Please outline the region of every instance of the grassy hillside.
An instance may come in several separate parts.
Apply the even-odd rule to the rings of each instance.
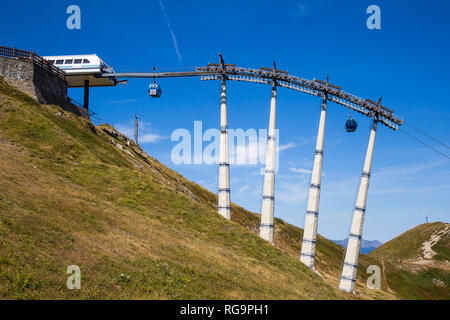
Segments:
[[[386,266],[385,271],[389,287],[394,290],[400,297],[408,299],[450,299],[450,250],[449,223],[438,222],[419,225],[384,244],[368,254],[372,259],[383,261]],[[429,249],[424,250],[424,243],[429,243]],[[432,254],[427,256],[427,250]]]
[[[402,290],[415,291],[415,284],[410,282],[410,270],[398,277],[396,291],[392,290],[389,275],[384,274],[381,291],[366,289],[367,267],[372,264],[393,268],[389,262],[376,257],[361,255],[355,296],[337,290],[344,248],[319,235],[316,266],[322,278],[298,262],[302,230],[276,218],[275,225],[275,247],[258,238],[258,215],[233,204],[231,223],[215,213],[216,195],[186,179],[149,156],[130,140],[107,125],[96,126],[55,106],[40,105],[30,97],[10,87],[0,77],[0,299],[20,298],[163,299],[391,299],[411,297]],[[73,264],[78,265],[82,273],[82,289],[78,291],[66,289],[66,267]],[[417,298],[426,297],[422,292]]]
[[[29,97],[0,82],[0,298],[141,298],[160,299],[197,298],[218,299],[229,298],[314,299],[337,299],[345,296],[308,269],[290,255],[267,243],[237,222],[229,222],[217,214],[213,206],[214,195],[180,176],[144,153],[131,141],[120,135],[108,126],[95,127],[89,122],[64,111],[57,106],[41,106]],[[66,289],[66,267],[73,264],[78,265],[82,273],[82,290],[71,290]],[[233,217],[245,224],[253,215],[233,205]]]
[[[391,259],[391,253],[395,259],[413,259],[418,258],[418,255],[423,253],[421,249],[422,245],[425,241],[429,240],[433,233],[438,232],[446,227],[447,224],[440,222],[430,223],[420,225],[403,233],[397,237],[382,245],[370,253],[370,256],[378,258],[383,257]],[[436,250],[439,254],[433,258],[441,260],[446,259],[450,261],[450,236],[444,235],[437,244],[433,246],[433,250]]]

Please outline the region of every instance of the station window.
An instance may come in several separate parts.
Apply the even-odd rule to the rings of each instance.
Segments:
[[[91,62],[87,59],[83,59],[83,63],[89,63]]]
[[[54,64],[63,64],[64,60],[56,60],[56,63]]]
[[[67,59],[69,60],[65,60],[65,64],[72,64],[73,63],[73,59]]]
[[[81,64],[82,60],[83,59],[75,59],[74,62],[74,64]]]

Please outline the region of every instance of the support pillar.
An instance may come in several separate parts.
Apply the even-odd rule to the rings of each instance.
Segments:
[[[352,222],[343,266],[339,287],[340,290],[350,292],[354,292],[356,280],[357,270],[361,244],[364,218],[365,213],[367,196],[369,184],[371,167],[377,126],[377,119],[375,116],[372,126],[363,170],[355,208],[353,214]]]
[[[220,135],[219,158],[219,168],[218,191],[218,213],[227,219],[231,221],[230,206],[230,187],[229,164],[229,159],[227,121],[227,113],[226,90],[226,80],[222,78],[221,91],[220,123]]]
[[[87,111],[89,108],[89,80],[84,80],[84,107]]]
[[[275,125],[276,115],[276,86],[275,83],[272,89],[269,123],[265,170],[262,205],[260,229],[260,237],[273,244],[273,229],[274,207],[274,190],[275,168],[276,136],[276,129]]]
[[[318,221],[319,205],[323,156],[324,138],[327,102],[327,95],[325,94],[323,98],[318,132],[315,153],[314,162],[308,199],[303,238],[300,256],[300,261],[302,262],[310,268],[314,270],[314,264],[316,248],[317,233]]]

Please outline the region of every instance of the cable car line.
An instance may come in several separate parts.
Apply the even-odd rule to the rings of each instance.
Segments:
[[[450,157],[436,149],[429,145],[417,138],[410,134],[404,130],[403,129],[399,129],[399,131],[410,137],[420,143],[432,150],[436,152],[450,160]]]
[[[423,131],[415,127],[409,123],[405,122],[403,123],[409,126],[415,130],[421,133],[431,139],[440,144],[448,149],[450,149],[450,147],[444,143],[435,138]]]

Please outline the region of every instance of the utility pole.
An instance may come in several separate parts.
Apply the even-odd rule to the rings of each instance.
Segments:
[[[138,120],[139,118],[136,114],[135,117],[135,122],[134,139],[136,144],[139,145],[138,142]]]

